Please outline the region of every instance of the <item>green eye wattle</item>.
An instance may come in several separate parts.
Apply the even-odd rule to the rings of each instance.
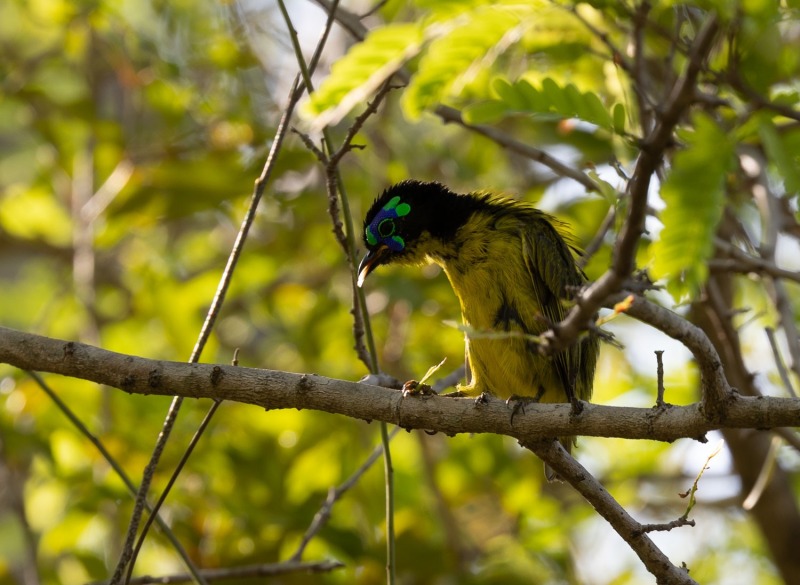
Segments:
[[[375,216],[365,230],[365,238],[368,245],[374,246],[380,243],[385,244],[388,248],[394,252],[401,252],[405,247],[405,242],[403,238],[396,234],[398,229],[394,219],[403,217],[409,214],[411,210],[411,205],[401,202],[401,198],[396,196],[391,199]]]

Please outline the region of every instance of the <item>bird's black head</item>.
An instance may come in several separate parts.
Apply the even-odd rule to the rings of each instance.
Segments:
[[[359,265],[358,285],[362,285],[367,275],[380,265],[392,263],[415,264],[423,262],[433,246],[451,240],[468,215],[470,197],[457,195],[439,183],[407,180],[387,188],[374,202],[365,217],[363,238],[368,252]]]

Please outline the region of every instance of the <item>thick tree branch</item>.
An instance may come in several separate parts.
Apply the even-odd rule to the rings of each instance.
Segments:
[[[708,431],[721,428],[749,428],[762,429],[800,425],[800,399],[764,397],[756,398],[731,394],[723,418],[711,419],[705,415],[700,404],[656,409],[587,405],[579,416],[572,416],[569,404],[542,404],[528,407],[511,421],[511,409],[504,401],[495,400],[476,406],[473,400],[442,397],[403,398],[399,391],[318,376],[231,366],[160,361],[116,353],[80,343],[54,339],[0,327],[0,361],[22,369],[55,373],[108,385],[130,393],[226,400],[256,405],[267,410],[292,408],[318,410],[366,420],[379,420],[406,428],[434,430],[450,435],[461,433],[497,433],[528,441],[559,436],[578,435],[671,441],[681,438],[703,439]]]

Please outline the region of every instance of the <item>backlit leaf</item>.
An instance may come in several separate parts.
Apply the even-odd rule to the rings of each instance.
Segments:
[[[421,50],[423,39],[423,30],[418,24],[390,24],[369,34],[362,43],[357,44],[342,58],[334,64],[330,74],[304,107],[304,113],[308,116],[317,116],[316,124],[322,125],[335,123],[357,105],[366,101],[381,84]]]
[[[675,155],[672,167],[661,189],[661,196],[667,205],[660,217],[664,225],[659,239],[652,245],[651,252],[653,258],[652,273],[656,279],[667,278],[674,297],[679,298],[697,289],[706,279],[708,272],[707,261],[713,251],[713,238],[723,211],[725,177],[733,162],[734,146],[725,131],[707,115],[698,113],[693,118],[694,130],[685,136],[686,148]]]

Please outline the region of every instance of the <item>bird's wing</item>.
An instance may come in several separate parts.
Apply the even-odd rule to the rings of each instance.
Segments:
[[[550,325],[560,322],[566,315],[566,309],[562,302],[567,287],[581,285],[581,279],[567,245],[552,225],[545,218],[536,218],[533,222],[526,225],[522,234],[523,256],[542,315]],[[580,366],[580,343],[556,354],[553,358],[567,398],[575,397],[577,378]]]

